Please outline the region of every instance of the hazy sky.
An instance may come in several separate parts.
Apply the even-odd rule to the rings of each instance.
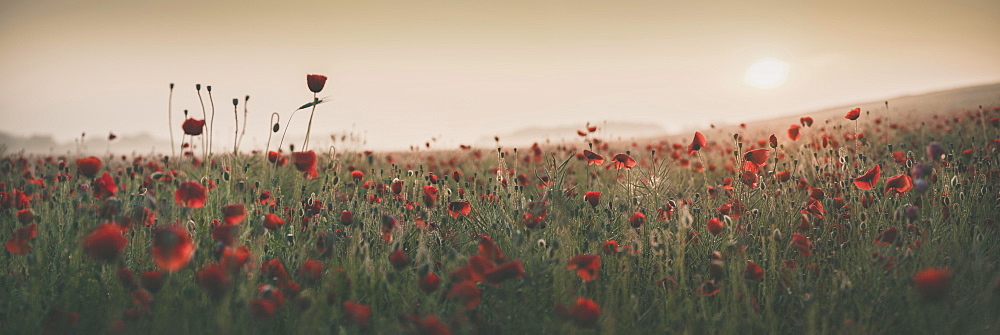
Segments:
[[[331,95],[335,101],[319,106],[313,128],[314,143],[332,132],[364,131],[371,149],[405,148],[437,136],[446,144],[471,143],[480,138],[529,126],[571,125],[610,120],[649,122],[674,130],[717,122],[736,122],[903,94],[1000,81],[1000,0],[921,1],[546,1],[332,1],[320,3],[285,1],[146,1],[142,0],[68,1],[0,1],[0,131],[17,135],[48,134],[67,141],[84,132],[105,136],[109,130],[124,135],[146,132],[167,139],[166,110],[168,83],[176,83],[174,130],[179,129],[182,108],[201,114],[193,85],[212,85],[217,107],[217,142],[228,143],[233,128],[231,99],[250,94],[250,129],[245,146],[263,147],[270,112],[288,113],[312,98],[303,78],[310,72],[330,77],[322,96]],[[761,58],[773,58],[789,64],[787,83],[767,91],[744,83],[745,70]],[[298,113],[291,130],[302,134],[309,115]]]

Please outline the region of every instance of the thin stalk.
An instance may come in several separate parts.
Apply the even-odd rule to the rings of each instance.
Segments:
[[[311,125],[314,115],[315,110],[318,103],[317,93],[314,93],[313,105],[311,109],[310,118],[308,123],[306,136],[304,142],[302,151],[307,151],[308,147],[311,130]]]
[[[247,121],[248,111],[247,107],[248,101],[250,97],[249,95],[246,95],[244,102],[244,120],[241,133],[239,139],[239,143],[241,143],[245,135]]]
[[[207,119],[207,115],[204,103],[202,98],[201,91],[201,84],[196,84],[196,89],[203,114],[203,121]],[[207,161],[208,154],[206,150],[206,139],[207,135],[203,133],[202,139],[202,143],[203,159]]]
[[[212,114],[211,117],[211,121],[209,124],[209,145],[208,149],[209,153],[209,156],[211,156],[213,148],[212,147],[214,144],[214,125],[215,109],[214,100],[212,96],[212,87],[207,85],[206,89],[207,89],[210,100]]]
[[[280,115],[276,112],[271,113],[270,123],[272,128],[269,129],[267,143],[264,151],[265,157],[266,157],[270,148],[270,143],[273,132],[274,134],[278,129],[273,126],[278,126],[280,123]],[[245,127],[244,130],[245,132]]]
[[[169,87],[170,89],[168,99],[168,127],[170,136],[172,157],[176,157],[176,148],[174,140],[174,134],[172,128],[173,121],[172,120],[172,98],[174,86],[174,83],[170,83]]]
[[[235,124],[234,141],[234,147],[233,156],[237,155],[238,150],[239,128],[239,122],[237,104],[238,106],[238,99],[233,99],[234,111]]]

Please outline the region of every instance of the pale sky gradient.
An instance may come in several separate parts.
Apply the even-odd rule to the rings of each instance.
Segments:
[[[403,149],[436,136],[450,146],[530,126],[562,126],[614,120],[654,123],[672,131],[702,126],[712,122],[738,122],[905,94],[1000,81],[1000,0],[922,1],[606,1],[333,1],[320,4],[290,1],[145,1],[141,0],[65,1],[0,1],[0,131],[17,135],[52,134],[59,141],[71,140],[83,132],[96,135],[149,133],[167,139],[166,110],[168,83],[176,83],[174,124],[178,134],[182,108],[201,114],[193,84],[213,85],[217,108],[217,141],[229,146],[233,127],[231,98],[251,95],[250,127],[244,147],[263,147],[270,112],[287,113],[312,98],[305,84],[305,74],[316,73],[331,77],[321,96],[332,95],[335,101],[319,106],[314,124],[314,143],[330,134],[353,130],[366,133],[369,149]],[[790,64],[788,81],[780,87],[764,91],[744,84],[744,70],[761,58],[775,58]],[[299,112],[291,130],[303,134],[308,114]]]

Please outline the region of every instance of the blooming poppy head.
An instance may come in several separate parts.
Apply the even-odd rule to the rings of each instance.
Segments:
[[[580,327],[587,328],[595,328],[598,324],[601,314],[601,310],[598,304],[592,300],[584,297],[578,297],[569,312],[569,316],[573,322],[575,324]]]
[[[753,149],[755,150],[750,150],[745,153],[744,158],[746,161],[750,161],[758,166],[762,166],[766,165],[766,162],[769,155],[769,149]]]
[[[874,242],[876,244],[882,246],[888,245],[893,243],[896,241],[898,233],[897,229],[895,227],[891,227],[879,233]]]
[[[604,157],[592,151],[588,150],[584,150],[583,152],[584,156],[588,161],[588,165],[602,165],[605,161]]]
[[[624,169],[629,170],[636,165],[636,161],[631,157],[627,154],[623,153],[619,153],[614,156],[613,159],[614,164],[614,168],[619,170]]]
[[[595,207],[599,204],[601,195],[601,191],[588,191],[590,192],[585,192],[585,196],[584,197],[586,202],[590,204],[593,207]]]
[[[396,270],[400,270],[404,268],[409,265],[410,261],[405,254],[402,249],[398,249],[389,255],[389,259],[390,263]]]
[[[789,128],[787,132],[788,137],[793,141],[796,141],[801,137],[800,132],[800,125],[796,125],[792,124]]]
[[[946,268],[926,268],[915,273],[911,279],[918,294],[923,298],[929,300],[933,300],[940,299],[946,296],[951,275],[951,271]]]
[[[25,254],[30,252],[32,248],[29,243],[29,241],[37,236],[37,224],[30,224],[16,229],[11,240],[9,240],[4,244],[7,251],[13,254]]]
[[[814,121],[813,122],[813,118],[807,116],[805,117],[801,117],[800,120],[800,124],[804,127],[811,127]]]
[[[322,277],[323,268],[323,264],[317,260],[311,259],[307,259],[302,265],[299,272],[299,277],[303,282],[308,283],[314,283],[318,282]]]
[[[181,224],[174,224],[169,226],[158,228],[154,231],[152,252],[156,265],[161,269],[172,272],[179,270],[189,263],[194,255],[195,248],[190,235],[187,230]]]
[[[183,122],[182,127],[183,130],[186,135],[196,136],[202,134],[205,124],[205,120],[197,120],[193,118],[188,118]]]
[[[93,178],[95,176],[102,166],[102,162],[100,158],[93,156],[77,159],[76,158],[76,163],[78,171],[80,174],[89,178]]]
[[[811,244],[809,240],[806,236],[799,233],[793,233],[792,244],[798,251],[801,255],[807,257],[811,255],[811,250],[810,248]]]
[[[870,190],[875,187],[881,174],[881,169],[878,163],[871,168],[864,174],[854,179],[854,183],[859,189],[866,190]]]
[[[522,278],[525,274],[522,264],[520,260],[506,263],[489,270],[484,273],[484,279],[492,284],[499,286],[504,281],[516,278]]]
[[[237,241],[237,237],[239,229],[239,225],[233,224],[222,224],[224,225],[219,225],[212,228],[211,235],[214,240],[220,243],[225,246],[234,246]]]
[[[604,254],[614,254],[618,252],[619,248],[619,244],[617,241],[613,240],[609,240],[603,243],[602,244],[602,250]]]
[[[114,196],[117,193],[118,187],[114,179],[110,175],[106,170],[103,175],[99,178],[95,179],[91,186],[93,191],[94,197],[98,199],[102,199]]]
[[[226,294],[232,282],[229,274],[224,267],[216,263],[211,263],[206,265],[200,270],[195,273],[195,277],[197,284],[213,298],[219,298]]]
[[[293,161],[295,166],[298,171],[302,172],[307,179],[318,177],[318,172],[316,168],[317,164],[317,156],[315,152],[310,150],[311,151],[299,152],[293,152]]]
[[[369,306],[351,301],[345,301],[343,304],[343,313],[349,320],[356,324],[366,327],[369,325],[369,319],[372,314],[371,309]]]
[[[430,293],[436,291],[440,284],[441,280],[439,276],[432,272],[429,272],[421,278],[418,284],[419,288],[425,292]]]
[[[175,193],[175,202],[185,207],[198,208],[204,207],[207,197],[206,189],[200,182],[191,180],[193,181],[183,181],[178,187]]]
[[[689,154],[699,150],[707,145],[707,141],[703,134],[699,132],[695,132],[694,137],[691,143],[688,147]]]
[[[758,265],[752,261],[748,261],[743,273],[746,280],[761,281],[764,277],[764,272],[762,268]]]
[[[496,263],[502,263],[506,262],[506,258],[502,251],[495,244],[490,236],[484,234],[480,234],[480,241],[478,247],[478,254],[486,259]]]
[[[646,220],[646,216],[642,213],[640,212],[636,212],[630,216],[629,220],[630,226],[634,228],[638,228],[642,226]]]
[[[287,222],[281,218],[277,215],[272,213],[267,213],[265,215],[263,224],[265,228],[272,231],[277,230]]]
[[[232,204],[230,205],[226,205],[222,207],[222,211],[224,216],[224,221],[229,224],[237,224],[243,221],[246,216],[246,212],[244,204]]]
[[[717,218],[713,217],[714,218],[709,219],[706,224],[707,229],[710,233],[714,235],[718,235],[722,232],[723,228],[723,224],[722,221]]]
[[[886,184],[884,189],[884,193],[891,193],[898,197],[902,196],[905,192],[912,189],[913,185],[912,179],[909,175],[901,174],[887,178]]]
[[[471,310],[478,306],[481,299],[481,290],[475,284],[473,281],[466,280],[454,285],[445,297],[458,299],[467,310]]]
[[[851,110],[845,115],[846,120],[847,119],[852,120],[857,120],[860,116],[861,112],[861,108],[855,108]]]
[[[354,219],[354,216],[352,212],[347,210],[343,210],[341,213],[340,218],[341,223],[345,225],[349,225],[353,223]]]
[[[450,215],[454,218],[461,216],[468,216],[471,212],[471,206],[468,202],[464,201],[451,201],[448,205],[448,211]]]
[[[307,77],[307,84],[310,91],[314,93],[318,93],[322,91],[324,87],[327,80],[327,77],[323,75],[309,74]]]
[[[426,207],[434,207],[438,198],[438,193],[439,191],[437,187],[431,185],[427,185],[423,187],[423,201]]]
[[[127,245],[128,239],[123,235],[120,227],[114,223],[105,223],[100,225],[84,238],[83,243],[84,250],[88,256],[96,260],[109,262],[115,260]]]
[[[596,254],[580,254],[571,258],[568,263],[567,269],[576,269],[578,274],[585,283],[596,279],[601,265],[600,256]]]

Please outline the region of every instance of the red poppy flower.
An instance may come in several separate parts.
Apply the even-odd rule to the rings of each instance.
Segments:
[[[619,243],[613,240],[609,240],[603,243],[602,244],[602,251],[606,254],[614,254],[618,252],[619,247]]]
[[[599,203],[601,195],[601,191],[591,191],[589,192],[585,192],[585,196],[584,197],[587,203],[588,202],[592,207],[596,207]]]
[[[265,215],[263,224],[265,228],[272,231],[279,229],[287,222],[281,218],[277,215],[272,213],[267,213]]]
[[[340,222],[345,225],[349,225],[353,223],[354,219],[353,213],[351,211],[345,210],[341,212],[340,218]]]
[[[604,157],[596,153],[589,150],[584,150],[583,153],[585,157],[588,161],[588,165],[602,165],[605,161]]]
[[[502,263],[506,262],[506,258],[502,251],[497,247],[493,241],[490,236],[484,234],[480,234],[480,241],[478,247],[478,254],[486,259],[496,263]]]
[[[31,223],[34,219],[34,213],[31,209],[25,208],[27,209],[22,209],[17,211],[16,215],[18,222],[19,222],[24,225]]]
[[[448,211],[450,215],[454,218],[456,218],[461,215],[462,216],[468,216],[471,212],[471,207],[469,203],[465,201],[451,201],[448,205]]]
[[[359,181],[363,179],[364,177],[364,173],[360,171],[356,170],[355,170],[351,172],[351,176],[355,181]]]
[[[818,218],[823,218],[825,214],[825,210],[821,202],[813,198],[809,198],[807,202],[806,208],[800,212],[806,214],[811,214]]]
[[[851,110],[845,115],[846,120],[847,119],[852,120],[856,120],[860,117],[861,109],[859,108],[855,108]]]
[[[276,281],[280,284],[284,284],[288,282],[290,278],[284,266],[279,259],[270,259],[262,262],[261,267],[261,273],[264,278],[268,280],[272,280]]]
[[[696,290],[696,295],[701,297],[712,296],[718,293],[721,288],[721,284],[717,284],[714,280],[707,280],[700,285]]]
[[[368,320],[372,315],[372,308],[352,301],[344,301],[344,316],[346,316],[348,320],[364,327],[368,327]]]
[[[317,162],[317,157],[315,152],[310,150],[310,151],[292,153],[294,165],[298,171],[303,172],[303,175],[308,179],[310,179],[318,177],[318,172],[316,168]]]
[[[880,164],[876,164],[871,168],[864,174],[854,179],[854,183],[859,189],[866,190],[870,190],[875,187],[881,174]]]
[[[764,277],[764,273],[762,268],[758,265],[752,261],[748,261],[743,273],[746,280],[761,281]]]
[[[601,314],[601,309],[593,300],[583,297],[578,297],[573,306],[569,309],[567,309],[560,304],[556,303],[556,312],[558,316],[572,321],[576,325],[583,328],[596,328],[598,324]]]
[[[770,147],[772,148],[776,148],[778,145],[777,137],[773,134],[769,136],[768,142]]]
[[[635,212],[637,213],[632,214],[629,219],[630,226],[634,228],[638,228],[642,226],[646,220],[646,216],[644,214],[640,212]]]
[[[874,243],[878,245],[883,246],[891,244],[895,242],[897,238],[898,233],[896,227],[891,227],[879,233]]]
[[[723,228],[723,224],[722,221],[717,218],[714,217],[709,220],[706,222],[707,229],[710,233],[714,235],[718,235],[722,232]]]
[[[706,139],[703,134],[699,132],[695,132],[693,139],[691,143],[688,147],[689,154],[693,154],[695,152],[699,150],[707,145]]]
[[[248,246],[241,246],[237,247],[229,247],[223,248],[220,261],[223,266],[231,272],[236,273],[242,268],[247,267],[253,255],[252,254]]]
[[[940,299],[946,296],[951,274],[950,270],[946,268],[926,268],[917,272],[911,279],[917,292],[922,298],[930,300]]]
[[[318,93],[322,91],[324,87],[327,80],[326,76],[314,74],[308,74],[307,77],[307,84],[310,91],[314,93]]]
[[[268,151],[267,156],[268,161],[271,163],[275,163],[282,157],[280,153],[273,151]]]
[[[819,200],[823,200],[825,197],[825,193],[822,189],[816,188],[811,188],[810,190],[809,197],[813,199]]]
[[[197,284],[213,298],[217,299],[226,294],[231,286],[232,282],[228,272],[219,264],[215,263],[209,263],[200,270],[195,273],[195,277]]]
[[[423,187],[423,201],[426,207],[430,208],[434,207],[438,198],[438,193],[439,191],[437,187],[429,185]]]
[[[163,287],[164,279],[163,272],[157,271],[144,271],[140,276],[140,280],[142,287],[149,291],[154,293],[159,291]]]
[[[80,174],[89,178],[93,178],[95,176],[102,166],[102,162],[100,158],[93,156],[84,158],[76,159],[76,163],[78,171]]]
[[[222,207],[222,211],[224,215],[224,222],[231,224],[237,224],[243,221],[246,216],[246,212],[244,204],[232,204],[230,205],[226,205]]]
[[[744,158],[747,162],[748,161],[755,163],[758,167],[766,165],[769,154],[769,149],[753,149],[755,150],[750,150],[745,153]]]
[[[614,156],[613,159],[614,164],[614,168],[619,170],[625,168],[623,169],[629,170],[636,165],[636,161],[631,157],[627,154],[623,153],[619,153]]]
[[[485,280],[497,286],[498,286],[503,282],[510,279],[518,278],[522,278],[525,274],[522,264],[520,260],[506,263],[485,272],[484,276]]]
[[[153,236],[153,245],[152,252],[156,265],[161,269],[172,272],[176,271],[185,266],[191,260],[194,255],[195,247],[187,230],[179,224],[174,224],[169,226],[155,229]]]
[[[398,249],[389,255],[389,259],[390,263],[396,270],[400,270],[404,268],[409,265],[410,261],[405,254],[402,249]]]
[[[892,192],[895,196],[899,197],[903,195],[903,193],[913,188],[913,184],[912,179],[909,175],[901,174],[887,178],[886,184],[884,189],[884,193]]]
[[[788,130],[787,133],[788,136],[791,140],[796,141],[801,137],[800,134],[800,126],[796,125],[791,125]]]
[[[798,251],[801,255],[807,257],[811,255],[811,250],[810,248],[811,244],[809,240],[806,236],[799,233],[793,233],[792,244]]]
[[[197,120],[193,118],[189,118],[183,122],[182,127],[183,130],[186,135],[196,136],[202,134],[205,124],[205,120]]]
[[[83,242],[83,246],[87,255],[96,260],[109,262],[115,260],[127,245],[128,239],[123,235],[120,227],[114,223],[106,223],[100,225],[84,238]]]
[[[207,197],[206,188],[197,181],[185,181],[179,185],[175,193],[175,202],[185,207],[198,208],[204,207]]]
[[[114,179],[110,175],[106,170],[103,175],[93,181],[92,186],[93,193],[94,197],[98,199],[102,199],[114,196],[117,193],[118,187]]]
[[[216,226],[211,229],[211,235],[212,239],[220,243],[225,246],[233,246],[236,244],[239,226],[235,224],[225,224]]]
[[[801,117],[800,120],[800,124],[804,127],[811,127],[814,121],[813,122],[813,118],[807,116],[805,117]]]
[[[24,254],[29,253],[32,249],[29,243],[30,240],[36,238],[37,234],[37,224],[31,224],[15,230],[11,240],[6,241],[5,246],[7,251],[13,254]]]
[[[322,263],[313,259],[308,259],[301,265],[299,273],[299,277],[303,282],[308,283],[314,283],[319,282],[322,277],[323,267]]]
[[[269,299],[265,298],[256,298],[251,300],[249,304],[251,315],[256,319],[266,319],[274,316],[276,311],[276,307],[273,302]]]
[[[567,269],[576,269],[578,274],[585,283],[596,279],[601,265],[600,256],[596,254],[581,254],[573,257],[568,261]]]
[[[775,173],[775,177],[778,181],[783,182],[790,180],[790,174],[791,173],[786,170],[782,170]]]
[[[450,298],[456,298],[460,300],[466,310],[473,310],[479,303],[481,299],[481,291],[479,288],[474,282],[466,280],[454,285],[445,297]]]
[[[429,272],[421,278],[418,284],[419,288],[425,292],[430,293],[436,291],[440,284],[441,278],[433,272]]]

